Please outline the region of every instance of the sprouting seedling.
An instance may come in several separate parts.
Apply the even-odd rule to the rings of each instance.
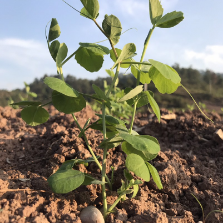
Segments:
[[[170,28],[179,24],[184,18],[183,13],[174,11],[163,15],[163,9],[159,0],[149,0],[149,13],[152,26],[145,39],[140,61],[136,61],[132,58],[136,55],[137,50],[135,43],[127,43],[120,49],[115,47],[122,36],[122,25],[119,19],[114,15],[105,15],[102,25],[98,24],[97,19],[100,7],[98,0],[80,0],[83,6],[82,10],[78,10],[67,3],[71,7],[91,22],[93,22],[99,30],[107,39],[110,45],[109,48],[95,43],[79,43],[79,48],[68,56],[68,48],[65,43],[61,43],[58,39],[61,33],[60,27],[56,18],[51,19],[48,35],[46,27],[45,32],[48,47],[50,54],[56,65],[57,72],[61,78],[47,77],[44,79],[44,83],[53,90],[51,96],[52,100],[43,105],[40,101],[34,102],[28,101],[15,103],[14,105],[24,106],[21,116],[26,123],[32,126],[38,125],[47,121],[49,117],[48,112],[43,107],[48,104],[53,104],[57,110],[66,114],[72,114],[73,119],[80,131],[79,137],[82,137],[86,145],[92,156],[86,160],[74,159],[64,162],[58,170],[48,178],[48,182],[53,192],[63,194],[74,190],[82,185],[97,184],[101,185],[102,190],[103,212],[104,219],[113,210],[120,201],[130,198],[134,198],[137,194],[140,183],[151,181],[151,176],[160,191],[163,187],[158,172],[150,162],[157,156],[160,151],[160,146],[158,140],[152,136],[146,135],[140,135],[132,129],[135,118],[136,110],[145,105],[149,104],[160,122],[160,110],[158,105],[154,98],[153,92],[149,90],[143,92],[143,84],[149,84],[153,82],[158,91],[163,94],[170,94],[176,91],[181,86],[181,79],[178,73],[171,67],[153,59],[145,60],[146,51],[148,47],[150,39],[155,28]],[[105,90],[95,85],[91,85],[95,93],[91,95],[78,92],[65,82],[63,74],[63,65],[67,63],[70,59],[75,59],[77,63],[89,72],[96,72],[100,70],[107,55],[109,55],[114,64],[111,69],[106,70],[112,79],[112,83]],[[126,155],[124,175],[121,186],[118,190],[119,195],[116,201],[108,208],[106,197],[106,189],[112,190],[113,178],[116,171],[110,166],[110,173],[106,175],[106,159],[110,149],[118,146],[121,145],[122,150]],[[96,114],[100,118],[92,124],[88,119],[82,128],[74,114],[86,107],[86,98],[90,98],[98,102],[101,107],[102,114]],[[120,68],[131,68],[132,73],[136,79],[136,87],[132,89],[129,87],[119,92],[115,91],[120,70]],[[100,162],[90,146],[87,139],[86,132],[89,128],[101,131],[103,135],[103,141],[97,146],[104,151],[102,162]],[[108,111],[116,106],[120,108],[120,104],[124,107],[123,105],[127,104],[132,107],[131,121],[129,126],[126,125],[126,120],[113,115],[109,115]],[[77,165],[82,163],[86,164],[90,162],[95,162],[101,171],[101,179],[96,179],[92,176],[77,170]],[[142,181],[135,178],[142,178]]]
[[[205,218],[203,206],[202,205],[195,195],[191,193],[191,194],[196,200],[200,206],[202,211],[202,215],[203,223],[205,223],[207,219],[210,215],[211,214],[215,212],[223,213],[223,211],[217,210],[213,210],[209,212],[206,216]]]

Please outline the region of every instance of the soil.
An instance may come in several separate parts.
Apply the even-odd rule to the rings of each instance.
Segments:
[[[191,194],[192,193],[199,199],[204,208],[205,214],[213,210],[223,210],[223,141],[214,134],[216,130],[222,129],[222,118],[216,113],[210,113],[209,117],[215,122],[213,124],[196,111],[191,112],[173,112],[176,116],[169,120],[164,116],[160,124],[153,114],[147,112],[138,114],[135,123],[135,129],[141,134],[147,134],[155,137],[160,141],[161,152],[151,163],[158,169],[164,189],[158,190],[153,181],[143,183],[135,199],[128,198],[117,206],[116,212],[108,217],[107,222],[164,223],[194,223],[202,220],[202,214],[200,206]],[[12,222],[21,223],[27,222],[42,223],[76,222],[81,223],[79,216],[82,209],[90,205],[94,205],[98,208],[102,208],[101,197],[101,189],[99,185],[82,186],[70,193],[61,195],[52,193],[46,181],[49,176],[56,171],[64,161],[74,158],[87,158],[91,156],[83,140],[78,137],[79,131],[74,122],[71,115],[64,115],[49,106],[51,117],[47,123],[34,127],[27,126],[20,116],[20,110],[14,110],[10,107],[0,108],[0,223]],[[112,192],[107,191],[109,205],[117,198],[116,190],[120,187],[123,174],[125,156],[120,146],[109,150],[107,170],[108,177],[111,173],[109,169],[111,165],[115,167],[115,179]],[[90,144],[95,152],[102,158],[102,150],[96,147],[103,140],[100,132],[89,129],[86,134]],[[94,122],[97,118],[91,108],[88,107],[81,112],[75,113],[82,127],[89,117]],[[86,167],[80,164],[77,168],[82,171],[91,174],[96,178],[100,179],[100,172],[95,163],[92,163]],[[223,222],[223,214],[212,213],[207,221],[212,223]],[[162,115],[169,114],[168,110],[161,109]]]

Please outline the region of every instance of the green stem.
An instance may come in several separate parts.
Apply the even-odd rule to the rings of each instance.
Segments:
[[[62,66],[66,63],[76,54],[77,50],[72,54],[67,58],[67,59],[62,62],[61,66]]]
[[[140,61],[138,74],[137,79],[137,83],[136,85],[138,86],[140,82],[141,70],[141,69],[143,62],[146,51],[148,47],[149,41],[153,32],[153,31],[155,28],[155,26],[153,26],[152,29],[151,28],[147,36],[145,41],[143,50],[142,55]],[[131,124],[129,132],[130,132],[131,134],[133,125],[134,121],[136,112],[136,107],[138,100],[136,100],[134,104],[133,113]]]
[[[149,44],[150,39],[154,29],[155,29],[155,26],[153,26],[152,29],[151,28],[148,34],[144,44],[144,48],[141,56],[140,63],[142,63],[144,59],[146,52],[147,49]],[[140,64],[139,67],[139,71],[137,79],[137,86],[139,85],[140,81],[141,72],[141,68],[142,64]]]
[[[107,150],[106,145],[103,151],[103,155],[102,168],[102,183],[103,181],[102,187],[102,191],[103,207],[103,215],[105,218],[107,211],[107,203],[106,196],[105,183],[106,167],[106,162]],[[105,113],[105,105],[103,102],[102,107],[102,114],[103,130],[103,135],[105,141],[106,138],[106,130]]]
[[[132,132],[133,125],[136,112],[137,103],[138,102],[134,103],[133,114],[132,113],[132,118],[129,131],[130,135]]]
[[[113,212],[111,211],[115,208],[122,198],[123,195],[122,194],[120,195],[119,196],[116,201],[112,204],[112,207],[111,205],[107,212],[107,216],[110,212]]]
[[[40,106],[43,107],[47,105],[52,103],[52,101],[46,103],[42,105]]]
[[[98,160],[89,144],[86,136],[84,132],[83,133],[83,137],[86,144],[95,162],[98,166],[101,171],[102,171],[102,167]],[[83,130],[79,124],[77,119],[75,115],[73,113],[72,115],[74,120],[81,132]],[[108,182],[110,189],[112,186],[112,185],[108,177],[107,176],[106,174],[105,177],[107,181],[107,184]]]
[[[150,63],[144,62],[140,62],[130,61],[128,62],[121,62],[121,64],[130,64],[128,65],[134,64],[147,65],[152,65]]]
[[[112,90],[118,77],[120,69],[120,63],[119,63],[116,69],[116,72],[111,84],[107,93],[106,94],[107,98],[108,97]]]

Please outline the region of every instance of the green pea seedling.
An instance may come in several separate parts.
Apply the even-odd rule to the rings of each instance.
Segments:
[[[32,126],[38,125],[47,121],[49,117],[48,113],[43,107],[48,104],[52,103],[58,111],[73,115],[74,120],[80,131],[79,137],[84,139],[92,157],[86,160],[74,159],[64,162],[57,172],[52,175],[48,178],[48,182],[53,192],[62,194],[67,193],[77,188],[82,185],[96,184],[100,184],[102,188],[103,210],[104,219],[112,211],[119,202],[131,194],[131,198],[135,197],[139,189],[139,185],[142,184],[142,180],[148,182],[152,177],[158,188],[162,190],[162,184],[157,169],[149,162],[156,157],[160,150],[160,146],[156,138],[148,135],[140,135],[132,129],[135,117],[136,109],[148,104],[150,105],[158,120],[160,121],[160,110],[154,98],[153,92],[149,91],[143,91],[143,84],[148,84],[152,81],[160,93],[166,94],[170,94],[176,91],[181,84],[181,79],[177,72],[171,67],[167,65],[152,59],[144,61],[145,54],[151,37],[155,28],[170,28],[175,26],[181,22],[184,18],[183,13],[175,11],[163,15],[163,9],[159,0],[149,0],[149,11],[152,27],[149,31],[146,37],[142,54],[139,62],[132,59],[136,54],[136,47],[134,43],[128,43],[121,49],[115,48],[122,34],[122,25],[118,18],[114,15],[105,15],[101,27],[96,20],[99,14],[99,4],[98,0],[80,0],[83,5],[79,15],[86,17],[91,22],[95,23],[96,27],[102,32],[109,42],[111,49],[95,43],[79,43],[79,48],[67,58],[68,49],[67,45],[56,40],[61,35],[60,27],[55,17],[51,21],[49,31],[46,37],[49,51],[56,64],[58,75],[59,73],[62,78],[46,77],[43,82],[52,89],[52,101],[46,104],[39,102],[35,102],[25,101],[13,104],[23,106],[21,116],[26,123]],[[107,72],[112,78],[112,84],[105,91],[94,85],[92,86],[96,94],[90,95],[84,94],[74,89],[64,81],[63,72],[63,65],[73,58],[77,61],[77,63],[90,72],[96,72],[100,70],[106,55],[109,55],[114,64]],[[112,181],[106,173],[106,156],[109,149],[121,145],[123,151],[127,156],[125,163],[124,180],[122,180],[122,186],[117,191],[119,195],[116,201],[108,208],[106,198],[106,190],[112,187]],[[85,98],[90,98],[95,100],[101,104],[102,114],[96,122],[90,124],[89,119],[82,128],[75,116],[75,112],[79,112],[86,106],[86,102]],[[117,83],[120,68],[131,68],[132,73],[136,79],[136,87],[133,89],[127,88],[114,97],[110,95],[114,93],[115,83]],[[100,130],[103,134],[104,139],[98,147],[103,150],[103,157],[102,164],[98,161],[98,157],[94,153],[88,142],[85,132],[89,128]],[[129,129],[125,126],[125,121],[115,117],[106,114],[106,109],[110,109],[120,103],[126,103],[133,107],[131,120]],[[94,178],[94,177],[72,168],[76,165],[89,163],[90,162],[95,162],[101,171],[102,176],[100,181]],[[140,179],[133,178],[130,172]],[[113,176],[114,169],[110,170]]]

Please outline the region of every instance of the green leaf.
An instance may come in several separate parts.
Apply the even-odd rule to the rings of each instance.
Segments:
[[[150,179],[150,173],[148,168],[143,159],[138,155],[134,154],[131,154],[127,156],[125,164],[128,170],[134,172],[135,175],[139,177],[148,182]]]
[[[81,184],[84,185],[99,184],[101,185],[105,183],[101,181],[96,179],[90,175],[89,174],[85,174],[85,178],[83,183]]]
[[[159,153],[160,149],[160,147],[158,143],[156,142],[154,137],[149,136],[131,135],[122,131],[124,132],[120,132],[119,136],[132,145],[132,147],[144,153],[145,156],[148,152],[151,157],[151,153],[152,155],[156,155]]]
[[[72,97],[77,97],[79,96],[78,92],[71,87],[63,81],[57,78],[51,77],[47,77],[44,79],[44,83],[50,87],[50,88],[59,92],[67,96]]]
[[[153,94],[154,96],[153,92],[149,91],[145,91],[141,93],[141,97],[138,102],[137,104],[137,108],[141,107],[149,103],[150,103],[151,106],[159,121],[160,123],[160,110],[158,105],[154,99]]]
[[[159,92],[163,94],[168,93],[166,94],[171,94],[176,91],[179,86],[181,85],[180,83],[176,84],[169,79],[165,78],[155,67],[152,67],[150,70],[150,77],[154,83]]]
[[[83,7],[80,12],[81,12],[80,15],[89,19],[93,19],[92,20],[94,19],[88,12],[85,7]]]
[[[124,169],[124,174],[125,178],[129,181],[130,181],[134,178],[132,176],[127,169]]]
[[[9,105],[14,105],[27,106],[34,105],[32,106],[37,106],[41,104],[41,102],[37,101],[23,101],[19,102],[11,104]]]
[[[99,4],[98,0],[81,0],[81,1],[83,5],[87,11],[91,16],[91,17],[95,19],[96,18],[97,18],[99,11]]]
[[[109,115],[105,115],[106,124],[107,123],[113,125],[125,125],[125,122],[119,119]],[[100,114],[94,114],[96,115],[101,118],[102,118],[102,115]]]
[[[163,189],[163,187],[159,176],[158,172],[154,166],[147,162],[146,163],[152,176],[153,180],[156,184],[159,190],[160,188],[160,190]]]
[[[121,22],[119,20],[116,16],[112,15],[109,16],[106,14],[102,23],[102,27],[107,36],[108,37],[109,37],[114,45],[116,45],[118,42],[120,38],[122,30]]]
[[[97,54],[103,55],[111,53],[110,52],[108,48],[101,45],[100,45],[93,43],[79,43],[80,46],[92,51],[93,52]]]
[[[181,22],[184,18],[184,16],[182,12],[172,11],[174,12],[168,13],[161,18],[156,24],[157,27],[164,28],[170,28],[175,26]]]
[[[118,102],[121,102],[126,101],[136,96],[141,92],[143,91],[143,85],[140,85],[136,87],[120,99]]]
[[[110,138],[102,141],[102,142],[99,146],[99,148],[106,148],[108,149],[117,147],[123,140],[121,137],[117,136],[114,136]]]
[[[62,73],[62,66],[61,64],[66,57],[68,52],[68,49],[65,43],[61,43],[59,49],[57,53],[56,61],[57,69],[59,73]]]
[[[106,101],[108,100],[108,99],[105,94],[104,91],[102,91],[99,87],[94,84],[92,86],[94,90],[98,97]]]
[[[130,43],[126,44],[123,48],[123,49],[120,54],[117,60],[113,66],[112,68],[113,70],[115,66],[119,63],[123,61],[133,57],[134,55],[135,57],[136,47],[134,43]]]
[[[56,19],[54,17],[51,22],[49,33],[48,37],[48,41],[50,42],[59,37],[61,32],[60,29],[59,25]]]
[[[139,186],[137,185],[133,185],[133,193],[131,198],[134,198],[137,194],[139,190]]]
[[[144,161],[148,161],[153,159],[157,156],[158,152],[155,154],[151,154],[149,150],[147,148],[147,151],[141,151],[140,148],[137,147],[135,148],[129,143],[125,141],[125,142],[122,143],[122,147],[121,145],[123,151],[128,155],[134,153],[132,154],[136,154],[138,155],[142,158],[143,158]],[[151,136],[143,136],[145,135],[139,137],[145,138],[151,140],[157,144],[159,147],[159,144],[156,138],[155,138]]]
[[[69,192],[79,187],[84,181],[85,177],[84,173],[81,172],[76,170],[70,169],[65,169],[67,170],[62,170],[58,171],[54,174],[49,177],[48,180],[47,180],[53,192],[56,193],[64,194]]]
[[[151,22],[154,26],[157,22],[162,17],[163,13],[163,9],[161,4],[159,0],[149,0],[150,17]]]
[[[59,92],[55,91],[53,91],[52,94],[52,102],[55,107],[58,111],[63,112],[66,114],[71,114],[80,111],[84,108],[86,107],[86,102],[83,96],[81,95],[80,95],[77,97],[70,97]]]
[[[26,93],[32,97],[36,98],[37,96],[37,94],[33,92],[27,92],[29,93]]]
[[[117,60],[113,50],[111,48],[110,53],[110,57],[115,63],[116,61]],[[120,67],[123,68],[127,68],[131,65],[129,64],[121,64]],[[117,49],[119,48],[115,48],[115,49],[119,57],[120,55],[122,51],[123,50]],[[123,61],[121,62],[129,62],[133,61],[130,59],[128,59]]]
[[[149,61],[153,66],[154,67],[162,74],[162,76],[166,78],[166,79],[170,79],[173,83],[178,84],[181,82],[181,79],[177,72],[171,67],[167,65],[157,61],[150,59]]]
[[[75,163],[75,159],[71,159],[73,160],[68,160],[63,163],[60,167],[58,171],[67,170],[72,169]]]
[[[26,90],[27,94],[30,90],[30,89],[29,85],[25,82],[24,83]]]
[[[113,71],[114,70],[107,69],[105,70],[109,76],[113,78],[115,75]]]
[[[60,42],[57,40],[53,41],[50,45],[49,50],[51,55],[55,62],[56,62],[57,53],[58,53],[60,46]]]
[[[88,71],[91,72],[95,72],[100,70],[103,64],[104,58],[103,60],[103,55],[95,53],[95,52],[90,49],[82,47],[79,47],[79,48],[76,52],[75,58],[78,64],[79,64],[83,67]]]
[[[148,66],[144,66],[143,64],[141,71],[140,80],[140,82],[143,84],[147,83],[148,85],[151,81],[149,74],[150,73],[144,72],[142,72],[150,69],[150,66],[146,65]],[[138,65],[134,64],[131,67],[131,71],[135,78],[137,79],[138,74],[139,70],[139,69]]]
[[[31,106],[24,108],[21,112],[21,116],[24,121],[29,125],[34,126],[44,123],[49,119],[49,115],[47,111],[44,108],[35,106]]]

